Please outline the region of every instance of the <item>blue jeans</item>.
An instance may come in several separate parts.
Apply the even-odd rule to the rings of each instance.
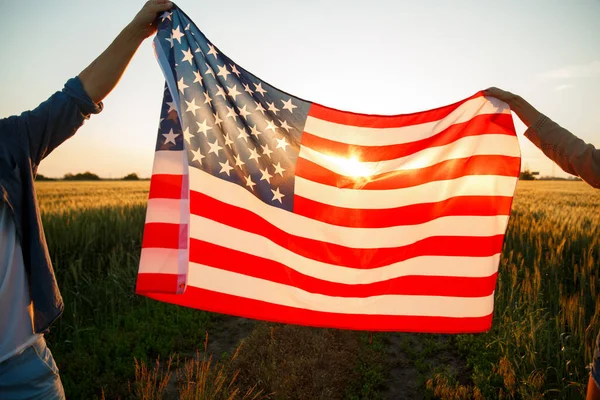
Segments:
[[[64,400],[65,396],[61,380],[59,376],[58,369],[48,348],[45,340],[43,336],[20,354],[12,357],[0,364],[0,399],[5,400],[21,400],[25,399],[56,400]]]
[[[596,344],[594,354],[594,358],[592,362],[592,366],[591,375],[599,389],[600,387],[600,333],[599,333],[596,340]]]

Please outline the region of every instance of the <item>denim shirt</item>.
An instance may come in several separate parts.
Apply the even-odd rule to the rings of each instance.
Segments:
[[[34,181],[39,163],[58,146],[74,134],[92,114],[99,113],[103,107],[102,103],[96,105],[86,93],[79,78],[75,77],[67,81],[63,90],[54,94],[32,111],[27,111],[18,116],[12,116],[0,120],[0,200],[6,203],[12,213],[23,253],[23,259],[29,283],[31,299],[33,303],[33,325],[35,333],[41,333],[47,330],[63,311],[64,305],[57,284],[49,255],[43,230],[35,192]]]

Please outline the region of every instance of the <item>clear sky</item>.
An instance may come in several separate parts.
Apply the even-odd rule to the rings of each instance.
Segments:
[[[179,0],[178,4],[221,51],[247,70],[280,89],[302,98],[335,108],[363,113],[398,114],[421,111],[453,103],[489,86],[496,86],[518,93],[550,117],[588,142],[600,146],[600,0],[589,0],[421,1],[374,0],[224,1]],[[2,2],[3,17],[0,26],[1,81],[0,116],[14,115],[36,106],[83,69],[104,50],[141,7],[142,1],[19,0]],[[48,176],[60,177],[66,173],[90,171],[105,177],[119,177],[132,172],[148,177],[151,172],[164,81],[149,39],[142,45],[116,89],[105,100],[105,110],[86,123],[77,133],[42,162],[39,172]],[[525,126],[515,117],[523,158],[523,165],[547,175],[567,176],[522,136]]]

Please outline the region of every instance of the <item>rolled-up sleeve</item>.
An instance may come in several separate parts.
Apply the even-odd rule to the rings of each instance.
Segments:
[[[20,115],[7,118],[2,121],[2,135],[11,135],[15,141],[21,143],[28,151],[31,162],[34,168],[49,154],[57,147],[74,134],[92,114],[96,114],[102,111],[103,107],[102,103],[97,104],[92,101],[85,91],[79,78],[75,77],[67,81],[62,91],[57,92],[33,110],[24,112]]]
[[[546,156],[552,160],[567,173],[578,176],[593,187],[600,188],[600,149],[596,149],[592,144],[588,144],[544,115],[542,115],[537,121],[526,130],[525,136],[539,148]]]

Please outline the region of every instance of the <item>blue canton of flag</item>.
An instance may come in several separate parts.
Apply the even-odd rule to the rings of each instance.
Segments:
[[[203,35],[180,9],[177,13],[169,12],[162,15],[155,43],[155,50],[167,79],[167,85],[170,90],[166,90],[161,116],[161,121],[156,150],[187,150],[189,168],[198,168],[220,178],[242,186],[266,203],[291,211],[293,207],[295,167],[300,147],[300,140],[309,109],[310,103],[283,92],[259,79],[236,64],[226,56]],[[170,93],[179,93],[178,98],[172,98]]]

